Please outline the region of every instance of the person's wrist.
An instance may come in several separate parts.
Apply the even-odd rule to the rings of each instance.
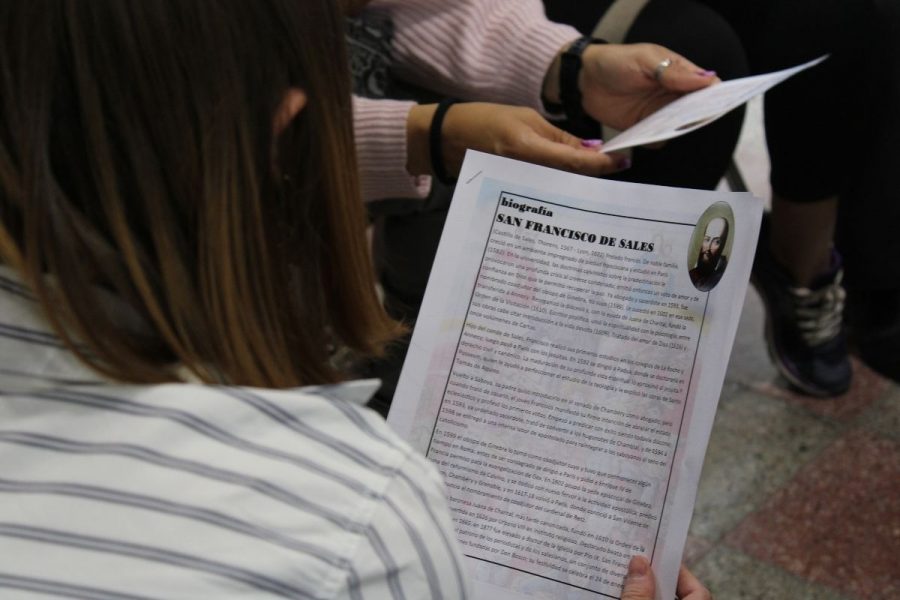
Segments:
[[[542,99],[545,105],[551,105],[561,110],[560,87],[560,73],[562,57],[563,53],[570,48],[576,40],[571,40],[559,48],[545,75],[542,88]]]
[[[407,157],[406,168],[408,173],[414,176],[431,174],[431,159],[429,147],[429,137],[432,120],[438,105],[433,103],[426,105],[416,105],[410,110],[407,120]]]
[[[587,46],[582,55],[582,67],[579,72],[578,77],[578,88],[582,95],[582,103],[586,91],[589,87],[592,78],[596,78],[602,62],[600,57],[602,53],[608,50],[608,45],[598,43]]]
[[[450,118],[450,109],[460,102],[455,98],[445,98],[439,104],[433,115],[429,133],[429,145],[431,169],[434,177],[446,186],[455,185],[458,171],[462,159],[456,160],[452,153],[454,144],[447,142],[453,138],[449,134],[445,137],[445,122]],[[454,114],[460,112],[454,110]]]
[[[604,40],[584,36],[574,41],[568,49],[564,51],[561,57],[559,83],[559,94],[564,111],[569,122],[577,127],[586,126],[590,121],[590,117],[584,112],[584,101],[582,91],[585,86],[585,55],[592,46],[607,44]],[[589,53],[586,58],[591,59],[595,54]]]

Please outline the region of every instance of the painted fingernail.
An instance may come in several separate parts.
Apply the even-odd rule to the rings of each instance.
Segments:
[[[603,139],[586,139],[581,141],[581,145],[585,148],[597,148],[603,146]]]
[[[617,161],[617,166],[619,170],[626,170],[632,166],[632,162],[631,158],[623,157]]]
[[[705,70],[701,69],[696,72],[696,74],[705,77],[711,77],[716,75],[716,71],[712,70]]]

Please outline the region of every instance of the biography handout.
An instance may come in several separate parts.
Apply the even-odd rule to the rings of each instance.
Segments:
[[[658,583],[658,599],[672,600],[705,452],[748,282],[762,214],[762,202],[750,194],[700,191],[630,184],[590,178],[470,151],[464,163],[388,423],[437,465],[444,476],[458,536],[479,598],[495,600],[620,598],[629,559],[637,553],[650,557]]]

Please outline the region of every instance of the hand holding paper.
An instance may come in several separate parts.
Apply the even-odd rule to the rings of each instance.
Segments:
[[[593,145],[583,143],[579,138],[555,126],[531,108],[479,102],[453,104],[446,114],[441,129],[442,160],[445,172],[454,175],[458,173],[466,151],[471,149],[591,176],[608,175],[628,167],[628,160],[624,157],[597,152]],[[436,104],[414,106],[410,111],[407,120],[407,172],[414,175],[432,174],[432,159],[429,146],[432,124],[436,110]]]
[[[666,48],[655,44],[591,45],[584,54],[580,85],[583,97],[583,107],[588,114],[600,122],[617,129],[625,129],[637,123],[685,94],[707,88],[719,81],[713,72],[706,70]],[[658,67],[665,59],[671,62],[664,71],[657,72]]]
[[[680,136],[710,123],[737,107],[800,72],[821,63],[828,57],[824,56],[804,64],[772,73],[733,80],[711,86],[684,96],[672,102],[609,141],[604,148],[605,153],[669,139]],[[612,122],[607,122],[612,126],[616,125]]]
[[[623,158],[585,149],[579,138],[553,125],[532,109],[485,103],[468,103],[454,106],[447,114],[444,122],[442,135],[444,156],[448,172],[458,173],[467,149],[479,150],[507,157],[592,176],[608,175],[626,167]]]
[[[635,556],[630,561],[621,600],[656,600],[656,584],[648,561],[643,556]],[[678,575],[677,588],[677,598],[681,600],[711,600],[711,595],[705,587],[683,564]]]

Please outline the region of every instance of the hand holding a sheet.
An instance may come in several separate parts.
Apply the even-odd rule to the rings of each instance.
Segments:
[[[644,557],[636,556],[630,562],[621,600],[655,600],[655,581],[648,562]],[[679,574],[677,586],[677,600],[712,600],[709,592],[696,578],[692,573],[682,566]]]
[[[576,173],[593,176],[605,175],[627,168],[630,164],[624,157],[605,154],[599,151],[597,144],[583,143],[581,139],[554,126],[533,109],[495,104],[473,102],[453,105],[446,114],[441,129],[442,152],[445,170],[452,175],[458,173],[467,149],[473,149]],[[407,154],[408,158],[407,169],[410,174],[430,174],[431,166],[428,144],[428,136],[436,105],[421,105],[413,108],[408,118]]]
[[[686,94],[709,86],[719,81],[714,72],[705,70],[677,53],[655,44],[596,44],[588,47],[583,54],[583,65],[579,79],[585,111],[600,122],[620,130],[626,129],[669,103]]]

